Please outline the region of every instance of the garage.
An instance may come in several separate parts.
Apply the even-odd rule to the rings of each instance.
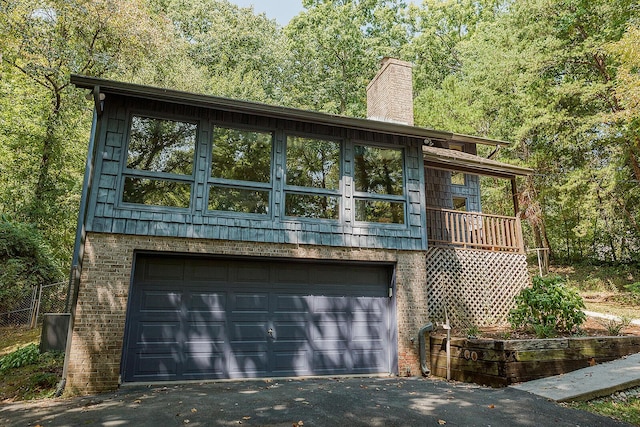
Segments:
[[[264,259],[236,259],[138,254],[135,261],[127,313],[122,365],[122,379],[126,382],[331,375],[397,373],[395,305],[393,294],[393,266],[384,264],[338,263]]]

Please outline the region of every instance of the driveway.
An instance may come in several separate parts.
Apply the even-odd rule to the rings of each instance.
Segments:
[[[185,426],[386,426],[538,426],[542,425],[565,426],[623,426],[627,425],[608,418],[570,409],[523,391],[510,388],[495,389],[434,379],[408,378],[335,378],[331,379],[286,380],[264,380],[172,385],[126,386],[115,392],[86,397],[0,405],[0,426]]]

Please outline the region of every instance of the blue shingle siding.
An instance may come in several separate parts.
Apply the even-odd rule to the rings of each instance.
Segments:
[[[426,249],[424,201],[425,197],[424,174],[421,155],[422,139],[301,122],[249,115],[112,95],[106,100],[95,168],[97,185],[92,190],[87,231],[157,236],[164,236],[317,245],[418,250]],[[188,120],[198,124],[198,139],[193,177],[187,177],[193,188],[190,206],[186,208],[173,208],[121,203],[126,165],[128,130],[131,114],[178,120]],[[207,211],[207,206],[211,143],[211,128],[216,124],[247,126],[274,132],[270,210],[268,215],[246,215],[230,212]],[[342,142],[340,220],[319,220],[284,217],[284,199],[285,141],[288,133],[331,138]],[[405,214],[404,224],[358,223],[354,227],[353,144],[368,144],[404,148]]]

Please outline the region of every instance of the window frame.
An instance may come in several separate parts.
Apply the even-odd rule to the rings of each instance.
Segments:
[[[408,201],[407,168],[406,147],[399,145],[393,145],[367,142],[363,140],[353,140],[351,143],[351,157],[349,160],[352,165],[352,171],[351,176],[353,183],[353,190],[351,207],[353,214],[353,221],[356,226],[379,227],[381,226],[405,229],[409,227],[408,220]],[[401,152],[402,188],[402,195],[396,195],[366,192],[356,190],[355,181],[355,146],[362,146],[383,149],[399,150]],[[403,223],[390,223],[374,221],[365,221],[357,220],[356,202],[359,200],[372,201],[383,201],[393,203],[403,203]]]
[[[282,166],[283,170],[282,179],[282,207],[281,218],[285,221],[294,221],[313,222],[317,221],[335,223],[344,223],[344,203],[345,199],[344,188],[344,176],[345,151],[346,139],[341,137],[327,136],[327,135],[298,132],[284,131]],[[314,139],[332,142],[337,144],[339,152],[338,171],[338,185],[337,189],[330,189],[293,185],[287,184],[287,158],[288,136],[310,139]],[[286,198],[287,194],[334,197],[338,198],[338,218],[331,218],[304,217],[287,215]]]
[[[207,148],[206,159],[206,165],[204,185],[204,200],[202,210],[202,216],[217,216],[251,218],[255,219],[270,220],[274,219],[274,187],[276,178],[275,174],[276,152],[276,136],[277,130],[274,128],[241,124],[224,121],[216,120],[209,122],[209,128],[210,136],[203,145]],[[213,138],[216,127],[248,132],[265,133],[271,134],[271,140],[269,182],[262,182],[248,181],[233,179],[214,177],[212,175],[213,147],[214,149]],[[251,191],[265,191],[269,193],[268,198],[268,211],[266,214],[221,210],[209,209],[209,204],[210,190],[212,186]]]
[[[154,211],[163,211],[184,213],[193,212],[195,206],[194,199],[196,195],[196,182],[198,151],[201,144],[202,126],[202,121],[185,115],[167,114],[141,109],[133,109],[128,112],[125,129],[125,140],[120,159],[117,188],[118,196],[115,207],[119,208],[136,209]],[[138,169],[131,169],[127,167],[129,150],[131,139],[131,128],[134,116],[149,119],[188,123],[196,126],[191,175],[186,175]],[[176,182],[190,185],[189,207],[183,207],[156,205],[124,201],[125,182],[127,178],[147,179]]]
[[[465,172],[457,171],[450,171],[450,184],[453,186],[462,187],[466,187],[468,184],[467,175]],[[466,144],[457,142],[449,142],[449,149],[454,151],[458,151],[466,154]],[[458,174],[462,174],[462,179],[463,183],[461,184],[453,182],[454,176]]]

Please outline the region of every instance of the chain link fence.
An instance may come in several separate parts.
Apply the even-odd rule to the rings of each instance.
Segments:
[[[35,286],[30,290],[26,290],[24,295],[19,303],[15,305],[14,309],[10,311],[0,313],[0,327],[17,326],[27,326],[34,327],[42,322],[43,314],[48,313],[61,313],[65,310],[68,282],[60,282]]]

